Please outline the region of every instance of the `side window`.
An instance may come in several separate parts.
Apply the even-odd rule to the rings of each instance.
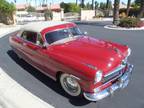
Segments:
[[[37,40],[37,33],[36,32],[24,31],[22,34],[22,38],[28,41],[36,44]]]
[[[26,31],[24,31],[21,36],[22,38],[26,40],[27,35],[26,37]]]
[[[43,42],[42,37],[39,33],[37,36],[37,40],[36,44],[39,45],[43,45]]]
[[[21,31],[18,31],[16,35],[17,37],[21,37],[21,36],[23,32],[24,31],[19,30]]]

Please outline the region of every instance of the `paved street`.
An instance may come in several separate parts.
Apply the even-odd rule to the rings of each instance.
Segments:
[[[99,22],[95,25],[79,25],[79,26],[82,31],[86,31],[91,35],[97,38],[109,40],[129,45],[129,46],[132,50],[132,54],[129,59],[130,62],[134,64],[135,67],[133,73],[131,82],[127,88],[121,91],[116,92],[112,97],[109,97],[102,100],[98,102],[89,102],[84,99],[74,98],[72,98],[66,94],[65,93],[56,82],[42,74],[31,66],[22,60],[19,60],[11,49],[9,45],[8,40],[9,35],[6,36],[2,38],[0,38],[0,66],[4,71],[25,88],[35,95],[56,108],[72,108],[76,107],[89,108],[144,108],[144,55],[144,31],[117,31],[105,29],[102,27],[108,22]]]

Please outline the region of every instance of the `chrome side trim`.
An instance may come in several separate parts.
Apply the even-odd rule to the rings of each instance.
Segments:
[[[125,88],[126,86],[127,88],[130,78],[133,68],[133,65],[128,64],[128,68],[126,72],[119,78],[119,80],[109,87],[107,88],[102,91],[95,93],[90,93],[84,92],[83,94],[86,99],[92,101],[97,101],[102,99],[114,93],[116,90]]]

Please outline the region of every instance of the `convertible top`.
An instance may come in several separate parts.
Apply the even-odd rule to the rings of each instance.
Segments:
[[[33,31],[36,32],[40,32],[44,29],[46,28],[55,26],[65,24],[70,23],[72,22],[60,21],[42,21],[40,22],[34,22],[27,24],[22,27],[23,30]]]

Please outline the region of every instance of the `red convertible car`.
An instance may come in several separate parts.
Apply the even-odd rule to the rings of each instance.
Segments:
[[[108,96],[118,89],[124,88],[128,85],[131,74],[133,67],[127,60],[129,55],[131,54],[131,50],[128,46],[115,43],[109,41],[99,40],[95,38],[88,36],[80,31],[76,24],[69,22],[55,22],[51,21],[49,22],[40,22],[30,23],[26,25],[14,35],[9,37],[9,41],[11,46],[13,50],[18,56],[26,61],[46,75],[59,82],[66,93],[72,96],[76,97],[82,95],[87,99],[91,101],[97,101],[104,98]]]

